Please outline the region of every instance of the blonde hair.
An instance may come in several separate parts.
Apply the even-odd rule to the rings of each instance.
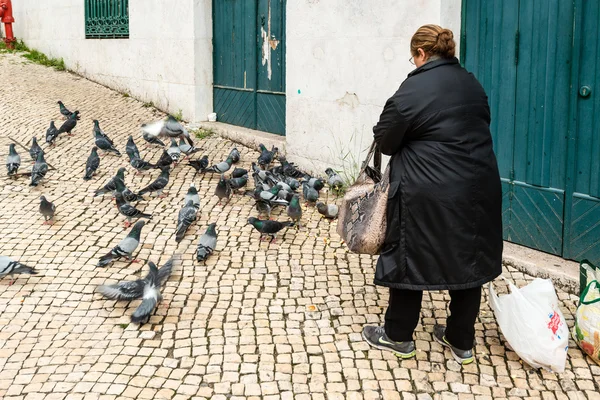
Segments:
[[[450,58],[454,57],[456,44],[454,40],[454,36],[452,31],[433,24],[429,24],[420,27],[412,37],[410,47],[411,54],[414,56],[418,56],[418,49],[421,48],[427,55],[432,56],[436,55],[442,58]]]

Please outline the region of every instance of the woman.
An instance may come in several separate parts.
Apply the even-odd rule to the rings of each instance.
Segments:
[[[385,243],[376,267],[375,284],[391,288],[384,327],[365,326],[362,337],[372,346],[394,352],[398,357],[407,358],[415,355],[413,332],[418,324],[423,290],[449,290],[451,301],[447,326],[435,325],[434,339],[451,350],[454,358],[461,364],[471,363],[474,359],[472,350],[475,333],[474,325],[479,312],[482,286],[500,275],[503,243],[501,213],[502,196],[499,174],[489,129],[490,113],[486,94],[474,76],[462,68],[455,56],[455,44],[452,31],[436,25],[424,25],[411,38],[411,60],[417,68],[409,74],[398,90],[387,102],[374,130],[374,138],[383,154],[391,155],[390,183],[387,210],[387,229]]]

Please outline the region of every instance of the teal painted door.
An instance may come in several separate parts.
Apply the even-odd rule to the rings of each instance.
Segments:
[[[286,0],[213,0],[214,109],[220,122],[227,123],[278,134],[285,135],[285,18]]]
[[[577,95],[576,81],[588,74],[589,86],[595,86],[598,74],[595,64],[598,60],[598,2],[584,2],[586,11],[575,2],[552,0],[506,0],[498,3],[480,0],[463,0],[462,59],[465,67],[476,75],[488,93],[493,121],[491,128],[502,179],[504,239],[547,252],[575,259],[588,258],[600,261],[600,206],[593,192],[598,186],[598,162],[593,162],[593,150],[598,154],[598,134],[594,135],[594,120],[600,109],[593,95],[583,98]],[[594,52],[581,52],[583,38],[593,43]],[[581,61],[577,67],[573,63],[576,54],[581,54]],[[584,119],[590,123],[586,130],[580,125]],[[584,35],[578,34],[578,29],[585,31]]]

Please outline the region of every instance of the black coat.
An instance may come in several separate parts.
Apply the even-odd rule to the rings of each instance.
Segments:
[[[387,211],[387,229],[385,243],[377,263],[375,278],[375,284],[396,288],[418,290],[459,290],[477,287],[496,278],[502,270],[502,199],[500,178],[489,129],[490,112],[486,94],[476,78],[461,67],[456,58],[434,60],[412,71],[395,94],[388,100],[377,124],[374,128],[374,137],[383,154],[391,155],[390,183]]]

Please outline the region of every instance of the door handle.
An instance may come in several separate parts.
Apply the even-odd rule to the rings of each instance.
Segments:
[[[579,95],[582,97],[589,97],[591,93],[591,87],[586,85],[582,86],[581,86],[579,90]]]

